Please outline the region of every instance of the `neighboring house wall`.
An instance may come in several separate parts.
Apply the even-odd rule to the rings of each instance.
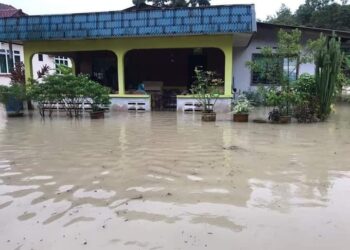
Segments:
[[[32,59],[33,74],[33,78],[36,79],[38,79],[37,72],[41,70],[42,67],[46,65],[49,66],[50,70],[50,74],[52,74],[56,72],[56,64],[63,64],[69,67],[72,67],[72,63],[71,60],[66,57],[56,57],[51,55],[41,54],[35,54]]]
[[[10,79],[10,73],[8,60],[9,50],[9,44],[5,43],[1,43],[0,50],[0,85],[9,85],[11,80]],[[24,60],[23,53],[23,46],[21,45],[14,44],[13,43],[12,48],[14,55],[14,60],[17,61],[19,60],[22,61]]]
[[[55,73],[56,63],[61,63],[65,64],[70,67],[72,67],[72,63],[70,59],[62,57],[57,57],[49,55],[43,54],[40,57],[39,54],[35,54],[32,59],[33,67],[33,78],[37,80],[37,72],[45,65],[47,65],[51,68],[50,73]],[[8,57],[5,56],[9,54],[9,43],[1,43],[0,50],[0,85],[4,85],[8,86],[11,81],[8,61]],[[21,61],[22,62],[24,61],[23,46],[16,44],[12,44],[12,48],[14,55],[15,62]]]
[[[266,47],[277,47],[277,37],[278,29],[273,29],[258,27],[258,32],[254,34],[254,35],[248,47],[235,47],[233,55],[234,86],[238,91],[245,91],[256,87],[256,85],[252,84],[252,77],[251,70],[246,66],[246,62],[252,60],[253,54],[257,54],[261,53],[261,48]],[[305,45],[308,40],[313,39],[318,39],[320,32],[302,32],[302,43]],[[299,68],[299,74],[305,73],[314,74],[314,69],[315,67],[313,63],[308,63],[306,64],[301,64]]]

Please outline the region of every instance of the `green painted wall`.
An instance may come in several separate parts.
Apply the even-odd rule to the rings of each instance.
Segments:
[[[124,56],[129,50],[138,49],[174,48],[196,48],[201,47],[221,49],[225,55],[225,96],[230,97],[233,75],[233,35],[213,35],[211,36],[192,36],[170,37],[138,38],[125,38],[111,39],[89,40],[54,41],[32,41],[24,43],[24,61],[26,69],[26,79],[32,78],[33,74],[32,65],[32,56],[37,53],[52,53],[82,51],[87,51],[106,50],[114,52],[118,58],[118,78],[119,96],[125,96],[124,71]]]

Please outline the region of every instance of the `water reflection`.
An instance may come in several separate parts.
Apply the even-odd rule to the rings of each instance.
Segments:
[[[102,121],[80,120],[69,120],[62,117],[44,121],[35,118],[13,119],[0,118],[0,241],[1,249],[29,248],[40,249],[78,249],[82,248],[99,249],[230,249],[233,244],[244,249],[301,249],[326,249],[332,248],[345,249],[341,239],[350,228],[345,222],[350,219],[350,202],[348,197],[350,173],[350,117],[349,106],[337,108],[337,113],[328,123],[305,125],[232,124],[229,115],[220,115],[216,124],[201,123],[199,116],[170,113],[114,114]],[[291,234],[301,240],[296,243],[289,238]],[[272,234],[276,240],[271,241]]]

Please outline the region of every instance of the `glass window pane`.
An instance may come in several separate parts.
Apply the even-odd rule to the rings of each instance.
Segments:
[[[14,58],[15,63],[20,63],[21,59],[19,55],[15,55]]]
[[[1,54],[0,55],[0,73],[8,73],[7,70],[6,58],[5,55]]]

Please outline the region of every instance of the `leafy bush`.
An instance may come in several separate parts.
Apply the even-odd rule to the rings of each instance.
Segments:
[[[265,92],[266,92],[264,87],[263,86],[259,86],[257,90],[249,89],[248,91],[244,91],[243,94],[246,98],[250,101],[251,105],[258,107],[259,106],[264,106],[266,105]]]
[[[293,87],[294,91],[296,94],[296,102],[294,106],[293,113],[294,111],[294,117],[301,123],[309,123],[318,121],[317,115],[319,110],[319,107],[317,95],[317,87],[315,77],[308,74],[302,74],[298,80],[295,83]]]
[[[93,110],[97,110],[101,108],[101,106],[108,105],[110,102],[109,96],[110,90],[107,88],[89,79],[88,75],[81,75],[75,76],[67,69],[59,70],[62,74],[58,74],[58,73],[44,77],[42,82],[33,81],[33,83],[30,87],[29,92],[32,100],[37,102],[40,114],[45,117],[45,107],[49,106],[49,110],[52,110],[53,105],[57,103],[63,103],[67,114],[70,117],[79,117],[82,112],[82,104],[91,104]]]
[[[250,102],[245,95],[240,95],[237,100],[234,104],[233,108],[233,112],[236,114],[248,114],[252,109],[253,108]]]

